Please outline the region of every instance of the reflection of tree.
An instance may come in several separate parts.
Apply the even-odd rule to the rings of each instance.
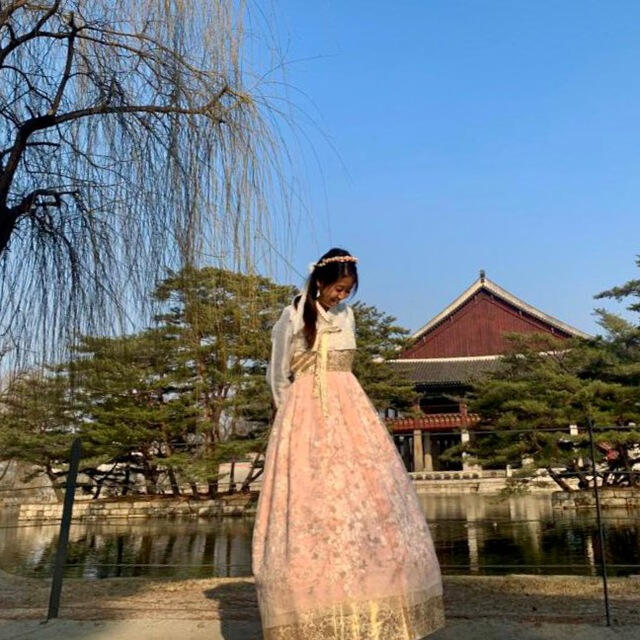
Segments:
[[[167,524],[147,523],[131,526],[123,523],[114,526],[88,525],[73,525],[69,543],[66,575],[73,578],[94,575],[98,578],[139,576],[160,577],[198,577],[250,575],[250,549],[252,526],[249,521],[188,522]],[[57,526],[23,528],[18,535],[0,537],[0,567],[12,567],[16,573],[45,577],[51,575],[57,543]],[[173,565],[169,566],[135,566],[131,565]],[[241,561],[242,566],[236,566]]]
[[[614,524],[610,522],[605,528],[605,535],[607,544],[606,548],[607,552],[607,562],[613,565],[618,564],[627,564],[640,565],[640,527],[637,523],[635,526],[628,523],[629,522]],[[637,568],[625,569],[614,567],[612,571],[613,575],[627,575],[630,573],[638,573]]]
[[[464,516],[465,501],[458,505],[458,511],[448,508],[447,518],[432,519],[432,533],[441,565],[462,565],[457,571],[447,569],[447,573],[469,573],[471,536],[476,535],[478,543],[478,572],[482,574],[536,573],[536,568],[517,568],[523,565],[557,565],[539,569],[540,574],[590,574],[598,564],[600,553],[596,525],[592,514],[556,514],[545,508],[543,499],[527,507],[521,499],[494,504],[470,495],[479,506],[470,520]],[[67,577],[95,576],[99,578],[138,576],[192,578],[250,576],[250,551],[252,521],[243,519],[230,521],[169,523],[148,522],[134,525],[120,524],[114,526],[74,525],[71,533]],[[22,574],[45,577],[51,574],[57,538],[56,527],[48,526],[14,530],[10,535],[0,534],[0,567]],[[630,521],[628,512],[615,513],[608,511],[605,519],[607,559],[612,564],[640,564],[640,521]],[[612,568],[612,574],[625,575],[637,572],[632,568]],[[537,511],[535,537],[526,515],[533,519]],[[146,565],[162,564],[190,566],[148,567],[126,565]],[[486,565],[511,565],[504,568],[486,568]],[[560,566],[569,564],[582,565],[575,568]]]

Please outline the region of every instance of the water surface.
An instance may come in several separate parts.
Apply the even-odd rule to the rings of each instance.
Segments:
[[[444,574],[501,574],[514,573],[595,575],[599,572],[600,550],[594,512],[552,511],[550,496],[529,496],[504,499],[479,495],[447,496],[420,495],[421,502],[430,526]],[[184,577],[251,576],[251,541],[253,518],[224,518],[212,520],[155,520],[103,523],[74,524],[71,529],[66,575],[96,579],[123,576],[161,576]],[[44,577],[51,575],[59,526],[48,524],[17,524],[15,511],[5,507],[0,514],[0,569],[21,575]],[[607,509],[604,513],[606,555],[611,575],[640,574],[640,512]]]

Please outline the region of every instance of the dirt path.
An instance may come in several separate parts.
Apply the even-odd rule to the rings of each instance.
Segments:
[[[253,579],[247,578],[229,578],[184,580],[136,578],[115,578],[100,580],[67,579],[64,586],[60,614],[61,618],[80,620],[169,619],[176,620],[214,620],[255,621],[259,619]],[[604,614],[600,579],[587,577],[522,576],[490,577],[446,576],[445,581],[445,601],[447,616],[450,620],[499,620],[516,622],[601,624]],[[49,581],[18,577],[0,572],[0,619],[41,620],[45,617],[49,594]],[[610,595],[614,622],[621,625],[640,625],[640,577],[610,579]]]

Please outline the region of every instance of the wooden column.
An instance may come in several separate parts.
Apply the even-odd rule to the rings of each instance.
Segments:
[[[422,442],[422,432],[419,430],[414,430],[413,435],[413,445],[414,471],[424,471],[424,456]]]
[[[469,454],[463,452],[462,459],[462,463],[463,471],[481,471],[481,465],[473,464],[468,461],[469,457]],[[463,444],[469,442],[470,438],[470,434],[467,428],[463,428],[461,432],[461,441]]]
[[[579,434],[578,425],[574,424],[570,424],[569,427],[569,434],[572,436],[578,436]],[[577,465],[581,468],[584,464],[582,457],[579,457],[577,461]]]
[[[433,464],[432,449],[431,434],[428,432],[424,432],[423,437],[424,461],[424,471],[433,471]]]

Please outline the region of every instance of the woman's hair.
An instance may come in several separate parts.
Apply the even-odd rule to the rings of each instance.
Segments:
[[[358,289],[358,274],[355,260],[348,261],[330,260],[331,258],[352,257],[348,251],[338,248],[332,248],[327,252],[316,262],[307,282],[307,294],[303,311],[304,326],[303,330],[308,348],[312,347],[315,341],[317,316],[316,298],[318,297],[318,281],[324,286],[329,286],[344,277],[349,276],[353,278],[354,282],[352,293]],[[299,304],[301,296],[297,296],[294,301],[295,308]]]

